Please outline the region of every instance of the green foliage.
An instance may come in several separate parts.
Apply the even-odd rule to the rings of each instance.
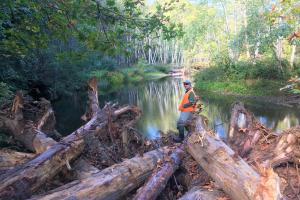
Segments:
[[[271,96],[278,95],[279,93],[279,89],[282,85],[282,83],[277,81],[259,80],[247,81],[243,80],[239,80],[217,81],[205,81],[197,80],[196,83],[195,88],[199,90],[199,91],[203,91],[208,92],[220,94],[244,95],[245,96]]]
[[[300,90],[298,89],[293,89],[290,91],[294,94],[300,94]]]
[[[11,86],[10,88],[6,83],[2,82],[0,82],[0,105],[7,100],[11,98],[13,94],[11,90]]]
[[[197,79],[205,81],[208,80],[235,80],[256,79],[279,80],[285,80],[291,76],[289,75],[296,73],[295,70],[290,69],[289,65],[287,61],[282,61],[281,64],[282,69],[278,67],[279,63],[276,60],[267,58],[262,60],[258,60],[254,63],[249,61],[242,61],[234,63],[227,59],[222,60],[216,63],[216,65],[199,72]]]
[[[0,133],[0,148],[7,147],[9,146],[9,136],[1,132]]]
[[[90,72],[99,70],[116,71],[108,73],[102,84],[108,86],[121,84],[126,79],[125,75],[118,70],[128,64],[124,62],[133,55],[135,42],[142,41],[149,35],[159,32],[168,40],[182,35],[182,26],[171,21],[167,15],[176,5],[175,0],[170,4],[159,4],[152,10],[141,1],[127,0],[123,1],[109,0],[105,4],[99,1],[26,1],[5,0],[0,3],[0,74],[1,80],[20,89],[28,89],[31,82],[41,82],[56,93],[70,93],[74,90],[78,90],[89,76]],[[142,74],[142,71],[135,74]]]

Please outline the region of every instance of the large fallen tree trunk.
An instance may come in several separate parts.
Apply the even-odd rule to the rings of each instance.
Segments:
[[[92,126],[96,124],[96,116],[88,123],[70,135],[65,138],[60,142],[52,146],[48,149],[32,160],[10,171],[5,174],[0,176],[0,199],[23,199],[29,197],[31,193],[35,191],[49,179],[56,175],[62,168],[66,164],[71,160],[80,154],[84,147],[83,142],[82,135],[92,130]]]
[[[81,153],[84,148],[84,141],[83,137],[90,133],[94,133],[102,129],[106,126],[107,122],[107,113],[103,110],[99,110],[92,115],[92,119],[87,123],[62,140],[57,144],[54,140],[54,144],[47,146],[48,149],[36,157],[32,160],[20,166],[15,169],[9,171],[5,174],[1,175],[0,186],[0,198],[3,199],[25,198],[28,197],[48,180],[57,174],[62,168],[65,165],[69,166],[69,162],[75,158]],[[97,88],[91,88],[96,96],[97,94]],[[115,113],[121,113],[123,112],[117,111]],[[117,117],[114,112],[113,116]],[[33,140],[28,140],[32,143]]]
[[[7,130],[13,135],[15,139],[19,141],[28,149],[36,153],[40,153],[56,143],[53,139],[46,136],[42,131],[50,132],[52,133],[56,132],[55,127],[54,129],[55,119],[54,114],[52,110],[50,102],[42,98],[41,101],[32,103],[30,97],[24,98],[21,92],[17,92],[17,93],[13,101],[12,106],[3,113],[1,113],[0,118],[2,125],[1,129]]]
[[[197,116],[195,120],[196,126],[198,128],[189,138],[187,143],[188,151],[201,166],[232,199],[240,200],[266,199],[280,199],[281,195],[279,189],[279,179],[272,169],[265,170],[268,173],[260,175],[255,171],[231,149],[223,142],[210,134],[210,132],[205,129],[203,125],[203,120],[201,116]]]
[[[0,168],[8,168],[13,167],[20,164],[24,163],[30,159],[31,159],[36,155],[29,153],[24,153],[11,150],[7,149],[0,149]]]
[[[83,159],[78,159],[74,164],[74,169],[76,173],[76,175],[78,179],[82,179],[87,178],[99,172],[100,172],[100,170],[89,163],[87,160]]]
[[[155,150],[145,153],[142,157],[138,156],[131,159],[126,160],[119,164],[114,165],[99,172],[87,178],[78,181],[74,181],[68,184],[56,189],[52,191],[47,195],[43,196],[38,196],[31,199],[45,200],[56,199],[68,199],[72,198],[77,199],[88,199],[107,200],[116,199],[120,198],[129,192],[141,185],[146,178],[150,175],[155,167],[158,160],[163,158],[163,157],[169,150],[167,147],[162,149]]]
[[[181,146],[177,147],[170,156],[170,157],[165,158],[164,162],[162,166],[158,166],[156,171],[154,171],[152,175],[142,188],[139,189],[136,195],[133,199],[136,200],[153,200],[157,198],[157,197],[165,187],[169,179],[178,168],[183,157],[184,151],[180,148],[183,148],[182,144]]]
[[[201,187],[196,186],[194,187],[193,187],[180,198],[177,200],[214,200],[221,199],[226,196],[223,191],[219,190],[218,189],[209,191],[210,190],[205,190]],[[224,199],[225,200],[228,198]]]
[[[294,127],[286,130],[279,134],[276,134],[266,128],[256,120],[251,112],[247,111],[241,103],[236,103],[232,110],[232,117],[231,117],[229,141],[230,145],[234,148],[235,152],[244,157],[244,159],[258,171],[264,173],[265,168],[273,168],[280,178],[280,189],[283,195],[291,199],[300,199],[300,182],[299,175],[300,151],[299,145],[300,131],[300,127]]]

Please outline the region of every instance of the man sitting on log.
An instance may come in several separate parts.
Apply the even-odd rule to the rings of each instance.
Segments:
[[[184,139],[184,129],[186,125],[187,120],[191,117],[193,112],[196,111],[196,96],[192,88],[191,83],[189,80],[185,80],[183,83],[184,86],[186,90],[181,102],[179,106],[180,116],[177,122],[177,128],[179,132],[179,137],[175,137],[174,140],[176,142],[182,142]]]

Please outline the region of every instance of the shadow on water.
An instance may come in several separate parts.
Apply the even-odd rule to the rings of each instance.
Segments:
[[[155,138],[160,137],[160,131],[165,132],[169,130],[176,130],[176,121],[179,115],[177,108],[183,94],[184,90],[180,79],[168,78],[158,80],[154,80],[143,83],[138,83],[137,85],[125,86],[118,91],[107,95],[101,95],[101,90],[99,99],[102,106],[107,101],[119,102],[120,105],[129,104],[136,105],[142,109],[143,114],[137,124],[137,129],[149,138]],[[243,100],[247,108],[264,124],[268,127],[278,132],[284,129],[292,127],[300,124],[300,112],[296,109],[254,101],[247,101]],[[230,116],[231,106],[238,98],[225,96],[200,94],[204,107],[202,113],[209,118],[209,127],[213,129],[222,137],[226,137]],[[54,103],[54,107],[57,119],[57,129],[63,134],[67,134],[79,127],[82,123],[80,116],[85,112],[86,98],[86,93],[81,93],[72,98],[64,98],[59,101]]]

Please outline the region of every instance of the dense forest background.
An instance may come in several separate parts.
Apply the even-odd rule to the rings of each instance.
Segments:
[[[137,82],[149,77],[155,77],[166,73],[173,67],[185,67],[197,72],[196,80],[199,81],[198,87],[203,89],[212,88],[231,87],[243,94],[247,93],[249,88],[242,86],[241,82],[245,80],[260,80],[255,82],[259,87],[265,87],[269,84],[278,89],[284,83],[293,76],[295,81],[300,73],[300,39],[300,2],[295,0],[280,1],[260,0],[223,0],[219,1],[209,0],[204,1],[172,0],[151,1],[133,0],[27,0],[3,0],[0,4],[0,101],[7,99],[18,89],[27,90],[37,96],[44,96],[50,99],[55,99],[64,94],[68,94],[81,89],[87,79],[92,76],[96,76],[100,80],[100,88],[110,90],[126,82]],[[294,85],[290,85],[293,93],[300,92]],[[227,85],[228,80],[235,80],[234,84]],[[272,80],[267,82],[261,80]]]

